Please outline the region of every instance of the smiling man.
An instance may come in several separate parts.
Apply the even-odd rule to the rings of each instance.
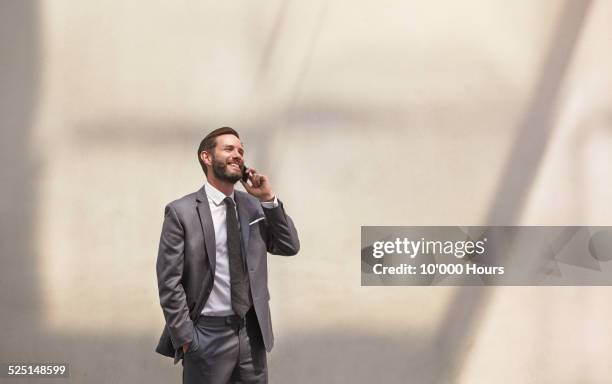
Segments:
[[[202,141],[198,149],[198,158],[208,182],[198,191],[166,205],[157,261],[157,274],[160,302],[166,323],[156,351],[167,356],[174,357],[175,364],[183,358],[183,382],[188,384],[263,383],[268,381],[266,351],[271,351],[274,341],[270,317],[267,277],[267,253],[288,256],[295,255],[299,249],[299,239],[292,221],[273,192],[269,179],[252,168],[246,169],[244,165],[244,150],[238,134],[233,128],[223,127],[210,132]],[[239,180],[248,193],[235,190],[234,186]]]

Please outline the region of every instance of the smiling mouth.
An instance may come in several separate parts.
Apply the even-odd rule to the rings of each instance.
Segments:
[[[239,164],[235,163],[230,163],[232,164],[228,164],[228,167],[234,169],[238,171],[241,171],[241,168]]]

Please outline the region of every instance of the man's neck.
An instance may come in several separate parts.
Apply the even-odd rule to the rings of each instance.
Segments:
[[[221,192],[226,196],[231,196],[234,191],[234,184],[220,180],[211,175],[212,176],[208,178],[208,183],[210,184],[219,191]]]

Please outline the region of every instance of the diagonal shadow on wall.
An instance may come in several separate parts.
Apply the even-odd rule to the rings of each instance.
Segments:
[[[516,225],[531,190],[541,164],[550,139],[555,121],[555,113],[561,91],[581,34],[585,26],[591,1],[578,2],[566,0],[561,15],[545,58],[532,96],[519,129],[501,177],[484,225]],[[462,366],[469,357],[469,339],[475,338],[493,287],[459,287],[441,323],[434,342],[439,348],[440,354],[438,358],[449,361],[439,373],[436,383],[455,379],[461,371]]]

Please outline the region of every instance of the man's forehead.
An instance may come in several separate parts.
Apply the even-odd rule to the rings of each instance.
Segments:
[[[235,146],[242,147],[242,143],[239,138],[234,135],[230,134],[225,134],[217,137],[217,144],[224,145],[231,145]]]

